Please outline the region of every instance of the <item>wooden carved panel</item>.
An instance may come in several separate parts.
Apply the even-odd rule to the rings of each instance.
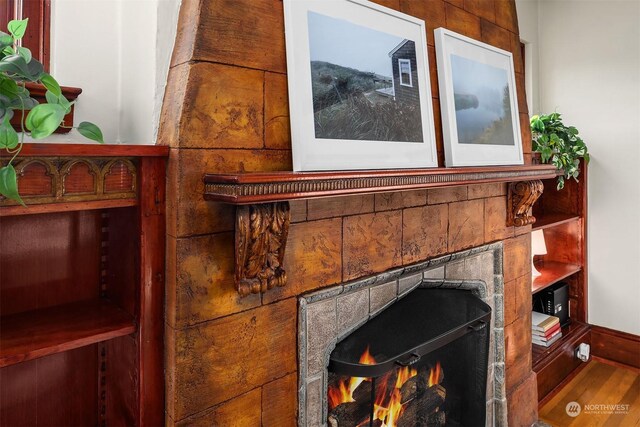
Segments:
[[[29,206],[54,203],[99,201],[104,200],[137,199],[137,167],[132,158],[108,157],[24,157],[18,159],[14,164],[17,174],[19,191],[25,203]],[[0,206],[13,206],[18,203],[0,196]],[[0,160],[0,164],[7,163]]]
[[[544,189],[542,181],[538,180],[522,181],[509,184],[508,199],[507,225],[519,227],[532,224],[536,221],[535,217],[531,214],[531,209],[533,205],[542,194]]]
[[[263,293],[276,286],[284,286],[286,282],[286,273],[282,264],[284,256],[290,221],[290,208],[288,202],[273,203],[243,206],[237,207],[235,240],[236,250],[235,275],[236,287],[241,296],[246,296],[250,294]]]

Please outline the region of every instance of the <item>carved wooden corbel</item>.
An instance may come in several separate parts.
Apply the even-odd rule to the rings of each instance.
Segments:
[[[237,206],[235,239],[236,251],[235,274],[236,287],[241,296],[246,296],[250,294],[263,293],[277,286],[284,286],[286,282],[286,273],[282,266],[290,222],[290,208],[288,202],[279,202],[242,206]]]
[[[541,180],[533,180],[529,181],[522,181],[509,184],[508,199],[507,225],[519,227],[533,224],[536,220],[534,216],[530,214],[531,209],[533,205],[542,194],[544,189],[543,184]]]

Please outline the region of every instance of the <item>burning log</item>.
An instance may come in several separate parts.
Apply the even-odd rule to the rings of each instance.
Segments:
[[[401,403],[406,404],[410,400],[422,395],[429,387],[429,380],[432,373],[428,370],[421,370],[417,375],[408,379],[401,387]],[[439,371],[439,375],[437,377],[437,383],[441,384],[444,377],[442,371]]]
[[[398,422],[397,427],[410,427],[431,425],[428,418],[444,403],[446,396],[446,392],[445,388],[437,384],[425,390],[425,392],[408,402]],[[439,422],[439,419],[434,420]]]
[[[372,382],[367,380],[361,382],[359,386],[355,389],[352,395],[353,399],[357,402],[365,402],[370,401],[371,397]]]
[[[347,427],[356,426],[363,420],[369,417],[369,413],[370,407],[367,400],[363,403],[355,402],[348,402],[340,404],[332,410],[328,416],[328,424],[332,427]]]
[[[446,422],[446,416],[444,411],[438,411],[428,416],[426,426],[432,427],[436,427],[445,426]]]

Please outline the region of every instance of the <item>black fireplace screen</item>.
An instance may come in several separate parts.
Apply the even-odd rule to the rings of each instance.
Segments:
[[[328,393],[328,425],[332,427],[356,427],[481,426],[485,424],[487,361],[491,308],[468,291],[445,289],[425,289],[419,288],[387,309],[337,344],[330,357]]]

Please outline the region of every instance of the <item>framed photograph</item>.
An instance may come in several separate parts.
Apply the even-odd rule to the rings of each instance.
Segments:
[[[446,167],[469,166],[510,165],[523,164],[523,158],[513,60],[511,53],[440,27],[435,32],[435,40]]]
[[[437,167],[437,159],[424,21],[364,0],[284,0],[288,77],[293,157],[294,171],[408,168]]]

